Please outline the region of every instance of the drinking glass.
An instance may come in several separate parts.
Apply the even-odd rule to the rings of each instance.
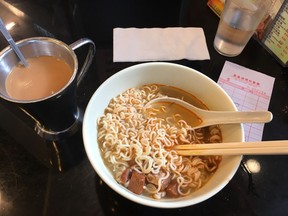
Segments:
[[[214,46],[216,50],[221,54],[225,56],[231,57],[239,55],[243,50],[246,45],[257,28],[259,24],[267,13],[271,5],[271,0],[226,0],[223,12],[222,12],[220,20],[214,41]]]

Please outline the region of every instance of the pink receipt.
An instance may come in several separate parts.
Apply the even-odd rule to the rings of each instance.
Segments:
[[[227,93],[231,98],[237,107],[239,111],[269,110],[268,109],[274,84],[275,78],[230,62],[226,61],[223,68],[219,78],[218,83]],[[245,141],[261,141],[262,139],[264,124],[258,124],[244,123]]]

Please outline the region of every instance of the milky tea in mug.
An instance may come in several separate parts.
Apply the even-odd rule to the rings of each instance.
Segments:
[[[50,96],[57,92],[65,86],[71,78],[73,71],[71,67],[62,59],[51,56],[40,56],[27,59],[28,67],[24,67],[23,65],[19,64],[12,69],[6,80],[6,90],[9,96],[14,99],[19,100],[36,100]]]
[[[225,3],[224,9],[221,16],[216,35],[214,41],[214,47],[220,54],[231,57],[239,55],[242,51],[257,28],[260,23],[267,12],[271,4],[271,0],[226,0]]]

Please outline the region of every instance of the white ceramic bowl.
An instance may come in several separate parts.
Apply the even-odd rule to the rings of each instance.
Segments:
[[[191,93],[207,105],[210,110],[228,110],[233,111],[238,110],[228,95],[224,92],[220,86],[208,77],[197,71],[187,67],[170,63],[158,63],[149,63],[139,64],[125,69],[108,78],[96,91],[90,100],[84,115],[83,128],[83,137],[85,149],[88,157],[92,165],[97,173],[106,184],[115,191],[128,199],[141,204],[153,207],[164,208],[175,208],[189,206],[203,201],[211,197],[221,190],[230,180],[234,175],[238,168],[241,160],[241,156],[225,156],[220,164],[218,169],[211,179],[200,189],[186,197],[174,199],[170,198],[168,199],[157,200],[144,196],[135,194],[116,182],[111,173],[104,164],[98,147],[97,138],[97,120],[103,113],[108,104],[111,99],[129,88],[153,83],[164,84],[178,87],[186,91]],[[244,132],[241,124],[234,124],[232,125],[221,125],[224,142],[240,141],[244,141]]]

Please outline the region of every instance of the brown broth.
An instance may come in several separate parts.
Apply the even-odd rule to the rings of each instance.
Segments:
[[[42,56],[38,57],[26,59],[29,66],[27,68],[20,65],[14,67],[11,72],[8,76],[6,80],[6,90],[9,96],[14,99],[21,100],[34,100],[44,98],[49,96],[57,92],[67,84],[70,79],[72,75],[72,68],[63,60],[55,57],[49,56]]]
[[[188,124],[194,127],[195,127],[201,124],[203,120],[194,113],[182,106],[175,103],[169,102],[155,102],[157,103],[153,103],[152,106],[155,109],[160,111],[155,112],[157,117],[165,119],[168,117],[171,117],[177,114],[181,114],[181,118],[185,120],[187,123]],[[161,111],[161,107],[163,107],[165,108],[165,112]],[[174,126],[176,125],[171,125]]]
[[[200,100],[196,97],[190,93],[187,92],[183,90],[173,86],[163,85],[158,85],[159,87],[159,92],[170,97],[178,98],[183,100],[199,108],[208,110],[208,107]]]
[[[152,108],[154,108],[159,111],[156,112],[156,116],[160,118],[166,119],[167,117],[171,117],[177,114],[181,114],[181,118],[185,120],[188,124],[194,127],[195,127],[201,124],[203,120],[201,118],[191,111],[182,106],[175,103],[169,102],[155,102],[157,103],[153,103]],[[193,105],[202,109],[208,109],[206,105],[196,97],[193,95],[181,89],[171,86],[165,85],[161,85],[155,84],[157,85],[159,89],[159,93],[171,97],[178,98],[187,102]],[[164,107],[165,111],[160,111],[163,109],[160,107]]]

